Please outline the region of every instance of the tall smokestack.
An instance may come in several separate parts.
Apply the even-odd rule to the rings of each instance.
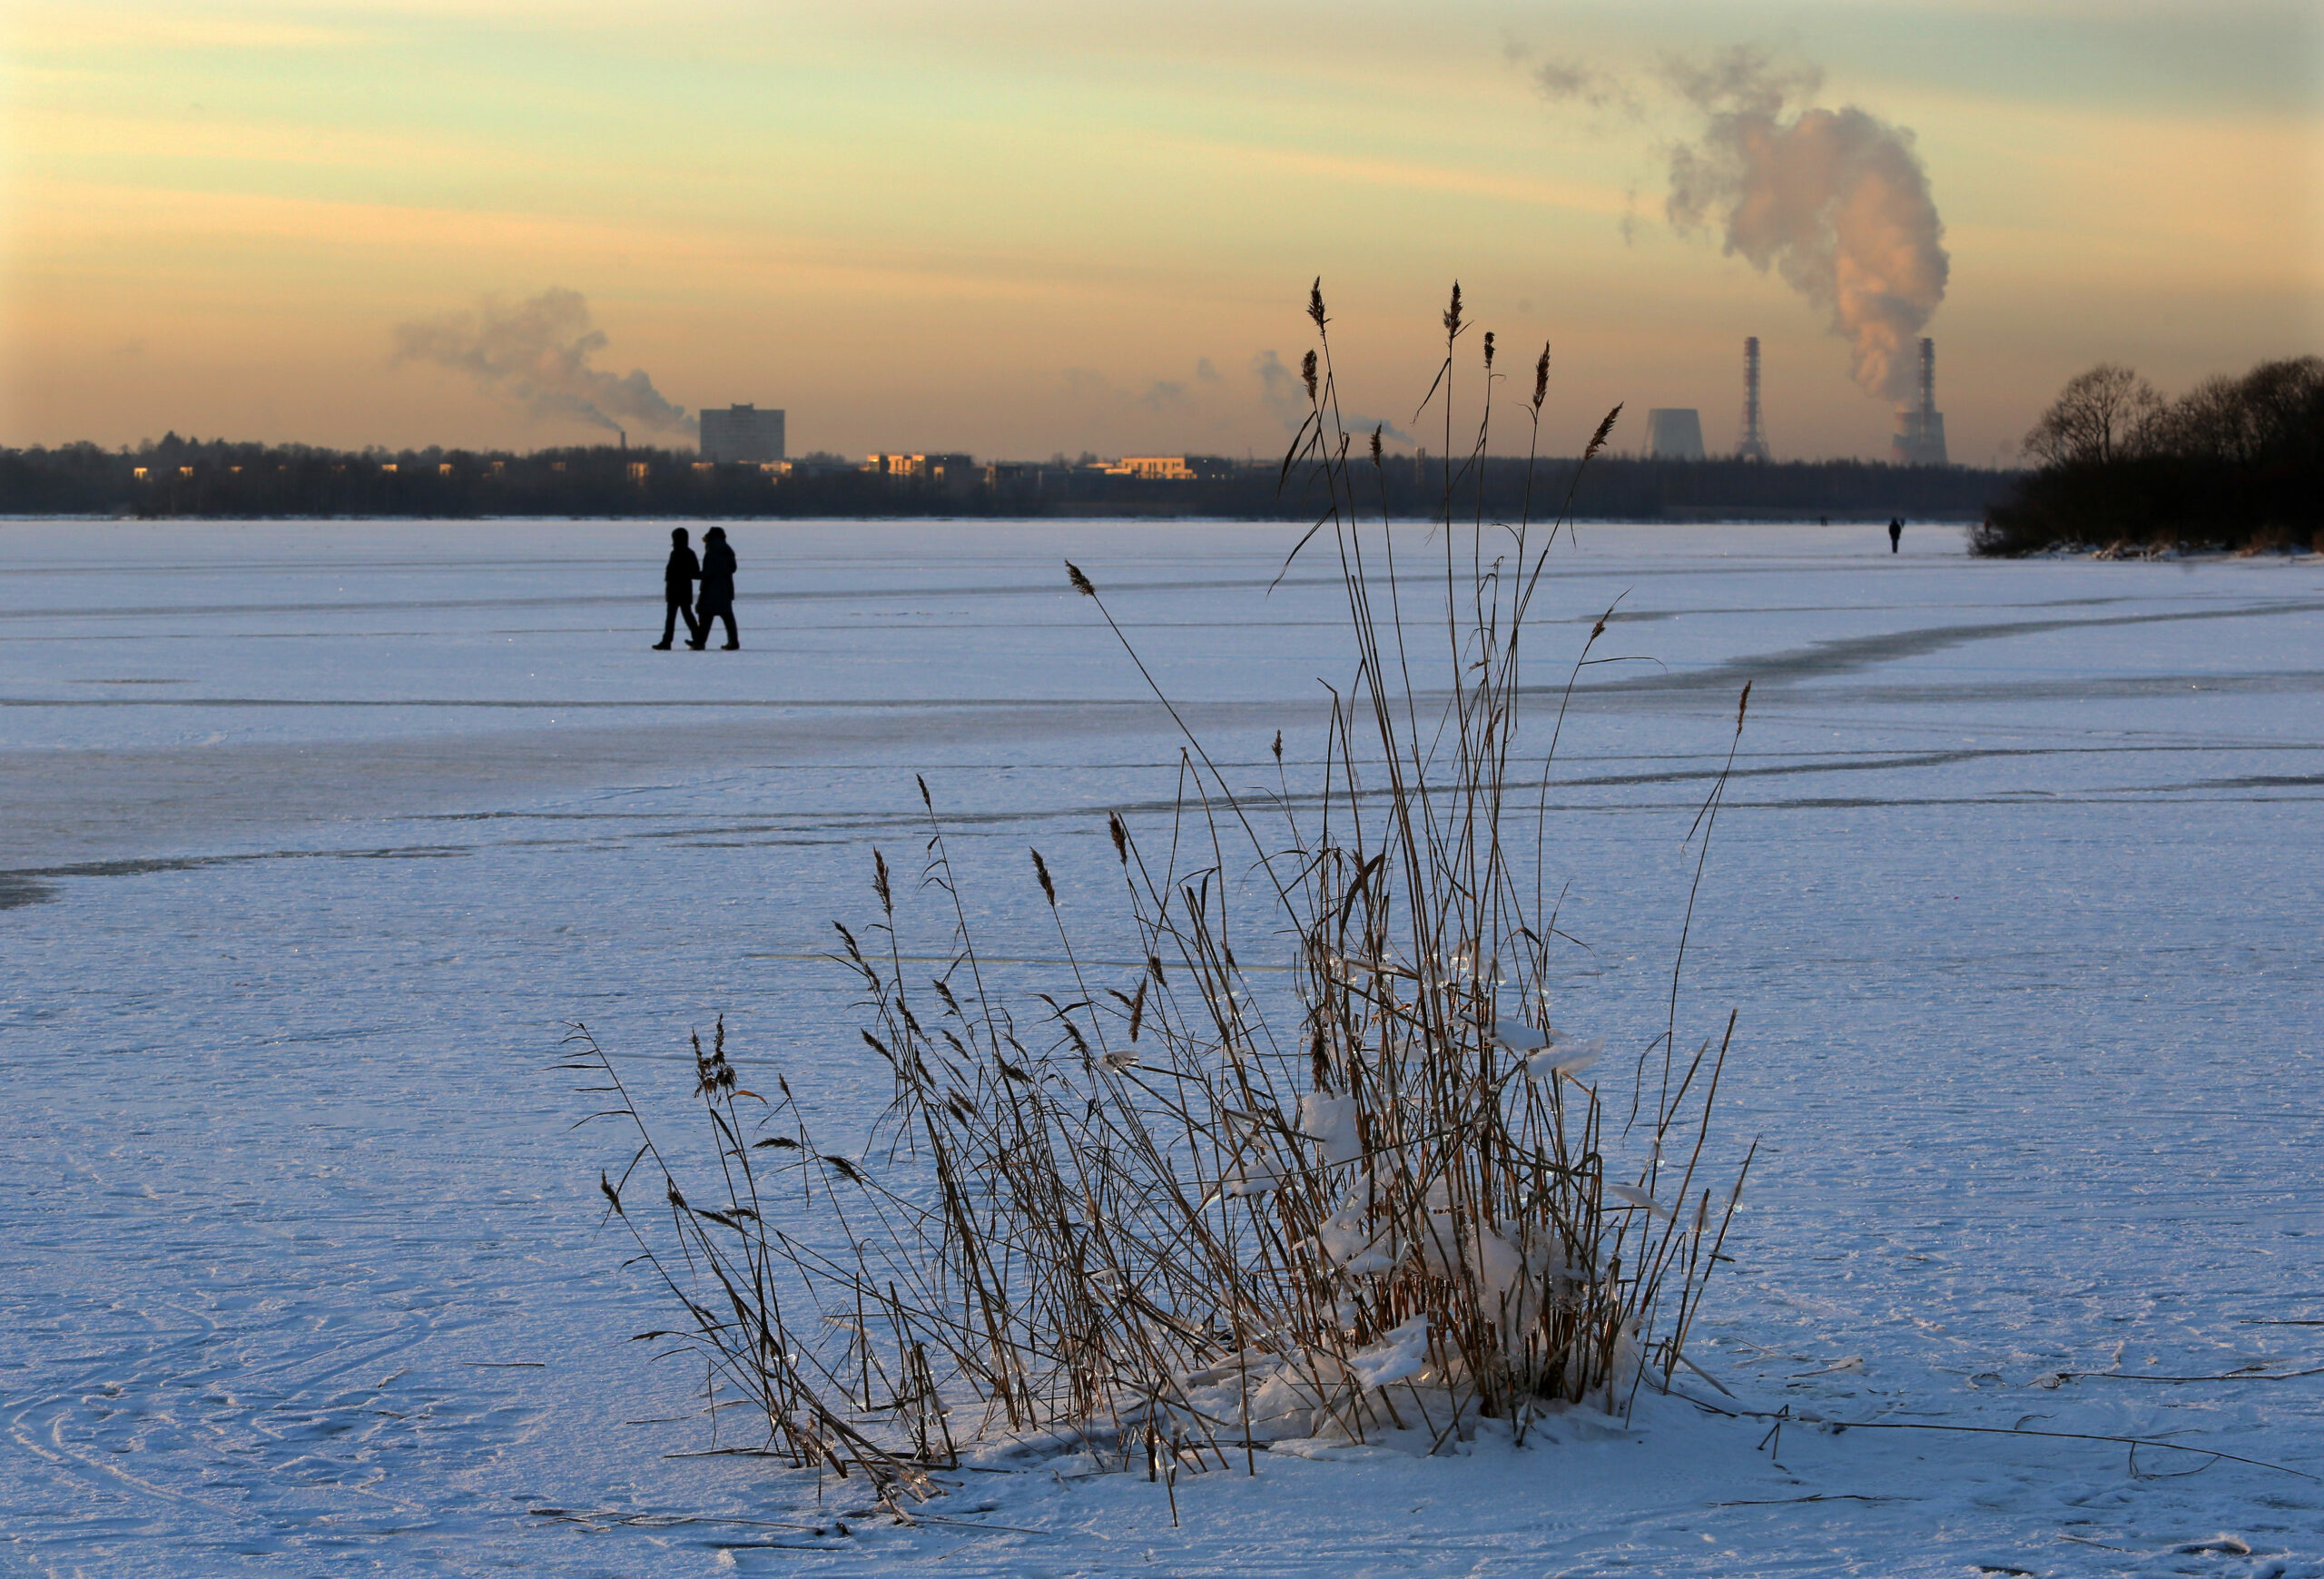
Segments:
[[[1742,421],[1742,434],[1737,449],[1737,459],[1766,462],[1771,459],[1762,426],[1760,390],[1760,344],[1758,337],[1752,336],[1745,340],[1745,395]]]
[[[1898,409],[1892,459],[1900,465],[1943,466],[1949,464],[1942,413],[1936,410],[1934,392],[1935,356],[1933,339],[1924,337],[1918,341],[1917,407]]]

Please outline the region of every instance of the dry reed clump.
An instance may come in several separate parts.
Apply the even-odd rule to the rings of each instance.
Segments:
[[[878,922],[839,936],[869,1014],[862,1039],[892,1075],[892,1102],[866,1143],[845,1154],[818,1140],[787,1081],[744,1090],[719,1032],[694,1061],[715,1165],[689,1193],[605,1053],[580,1030],[573,1066],[602,1076],[608,1113],[637,1125],[637,1149],[603,1191],[685,1318],[667,1337],[704,1359],[722,1433],[746,1414],[754,1451],[871,1479],[881,1502],[902,1514],[970,1442],[1058,1442],[1159,1477],[1226,1466],[1275,1441],[1396,1442],[1432,1452],[1495,1420],[1520,1441],[1543,1410],[1586,1402],[1610,1410],[1679,1366],[1750,1161],[1713,1187],[1703,1158],[1728,1036],[1681,1055],[1675,1014],[1613,1106],[1583,1076],[1599,1046],[1554,1025],[1543,804],[1550,742],[1520,747],[1521,636],[1563,516],[1492,524],[1461,506],[1491,431],[1489,372],[1465,465],[1452,459],[1456,346],[1467,326],[1455,286],[1435,385],[1448,443],[1427,613],[1409,608],[1384,519],[1363,515],[1318,283],[1308,302],[1319,342],[1303,366],[1312,406],[1283,469],[1312,490],[1318,514],[1293,557],[1323,538],[1336,554],[1357,660],[1354,684],[1330,706],[1323,783],[1308,806],[1234,789],[1190,734],[1177,809],[1151,853],[1118,814],[1108,824],[1137,971],[1088,962],[1039,851],[1030,859],[1063,961],[1050,992],[1012,996],[980,950],[930,793],[923,890],[946,910],[950,966],[929,977],[900,943],[897,886],[884,854],[872,856]],[[1236,949],[1294,944],[1291,992],[1248,971]],[[1071,564],[1067,576],[1120,637],[1098,586]],[[1549,369],[1545,347],[1529,406],[1536,447]],[[1568,698],[1604,618],[1561,678]],[[1697,820],[1707,844],[1721,789]]]

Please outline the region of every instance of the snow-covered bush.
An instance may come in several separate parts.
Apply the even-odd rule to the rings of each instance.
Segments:
[[[1551,742],[1521,754],[1521,637],[1561,518],[1462,521],[1462,470],[1448,459],[1430,610],[1374,610],[1375,596],[1398,597],[1392,537],[1360,501],[1385,460],[1376,430],[1363,460],[1340,419],[1321,291],[1309,302],[1320,344],[1303,367],[1311,410],[1284,469],[1315,492],[1317,523],[1294,554],[1336,552],[1356,654],[1354,680],[1332,706],[1322,780],[1304,800],[1237,791],[1192,737],[1175,813],[1144,840],[1120,814],[1109,820],[1123,916],[1102,950],[1085,949],[1038,851],[1030,863],[1065,961],[1049,992],[1012,998],[980,951],[931,794],[922,898],[944,909],[952,963],[932,980],[899,942],[899,887],[875,851],[876,923],[840,933],[869,1011],[862,1038],[893,1074],[893,1105],[863,1144],[826,1150],[787,1082],[739,1080],[720,1033],[695,1062],[717,1160],[709,1198],[688,1191],[639,1120],[641,1148],[604,1191],[686,1315],[673,1337],[706,1356],[724,1402],[746,1401],[774,1449],[804,1465],[869,1472],[885,1497],[917,1494],[968,1440],[1049,1439],[1158,1475],[1227,1465],[1281,1439],[1396,1440],[1429,1451],[1495,1419],[1520,1438],[1544,1407],[1620,1406],[1641,1380],[1676,1367],[1742,1183],[1699,1176],[1726,1040],[1683,1056],[1671,1031],[1640,1055],[1628,1111],[1616,1111],[1586,1077],[1598,1044],[1555,1022],[1541,780]],[[1462,307],[1454,288],[1436,387],[1450,452]],[[1237,947],[1279,952],[1293,943],[1292,991],[1238,960]],[[613,1066],[583,1034],[579,1064],[605,1076],[615,1112],[638,1117]],[[1486,449],[1493,345],[1484,337],[1485,389],[1472,457]],[[1529,408],[1536,440],[1549,368],[1543,350]],[[1610,1174],[1609,1130],[1628,1134],[1629,1171]],[[1099,587],[1066,567],[1118,637]],[[1567,695],[1605,620],[1561,676]]]

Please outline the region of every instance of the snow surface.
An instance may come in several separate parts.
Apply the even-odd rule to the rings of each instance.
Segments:
[[[846,1129],[881,1090],[825,948],[829,920],[867,917],[872,845],[908,870],[921,845],[913,773],[927,773],[992,946],[1048,954],[1024,847],[1041,845],[1085,941],[1110,936],[1103,814],[1168,802],[1177,744],[1059,560],[1087,568],[1227,771],[1272,783],[1271,737],[1312,775],[1321,684],[1350,674],[1334,582],[1320,560],[1264,595],[1294,533],[1277,525],[740,525],[743,653],[653,654],[663,529],[649,523],[150,525],[0,524],[0,1572],[102,1574],[883,1573],[2324,1574],[2324,981],[2317,914],[2324,862],[2324,564],[2303,561],[1977,563],[1950,530],[1786,528],[1585,528],[1544,594],[1534,676],[1556,686],[1598,611],[1623,611],[1587,675],[1549,785],[1561,927],[1581,938],[1557,1029],[1608,1041],[1584,1078],[1615,1090],[1659,1022],[1694,852],[1681,844],[1752,678],[1753,709],[1699,902],[1679,1014],[1689,1038],[1741,1012],[1716,1151],[1764,1142],[1694,1356],[1748,1406],[1841,1420],[2165,1437],[2303,1472],[2063,1438],[1765,1425],[1647,1396],[1629,1423],[1573,1412],[1521,1451],[1485,1436],[1448,1458],[1319,1447],[1177,1485],[1177,1525],[1161,1487],[1070,1461],[981,1468],[919,1529],[850,1516],[862,1494],[705,1448],[685,1373],[625,1339],[664,1317],[599,1219],[596,1169],[620,1150],[554,1063],[565,1021],[582,1019],[677,1116],[688,1078],[684,1034],[724,1012],[743,1066],[775,1061]]]

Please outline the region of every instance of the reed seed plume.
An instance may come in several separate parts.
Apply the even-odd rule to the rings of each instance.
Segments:
[[[1536,419],[1545,400],[1551,366],[1551,343],[1546,340],[1535,368],[1534,385],[1531,401],[1531,407]]]
[[[1326,328],[1328,321],[1320,286],[1320,275],[1312,284],[1307,313],[1320,333]]]
[[[1312,404],[1317,399],[1319,377],[1317,352],[1311,349],[1303,357],[1301,375]]]
[[[1069,585],[1081,595],[1094,598],[1097,595],[1097,588],[1084,572],[1069,560],[1065,562],[1068,574]],[[925,798],[925,787],[923,784],[923,795]]]
[[[1449,302],[1443,315],[1443,322],[1446,334],[1448,345],[1463,331],[1462,289],[1456,280],[1452,286]]]
[[[1487,331],[1483,338],[1483,366],[1489,373],[1492,367],[1495,352],[1496,339],[1494,331]]]
[[[1604,446],[1622,409],[1622,404],[1617,403],[1601,421],[1586,448],[1584,457],[1585,461],[1596,456]]]

